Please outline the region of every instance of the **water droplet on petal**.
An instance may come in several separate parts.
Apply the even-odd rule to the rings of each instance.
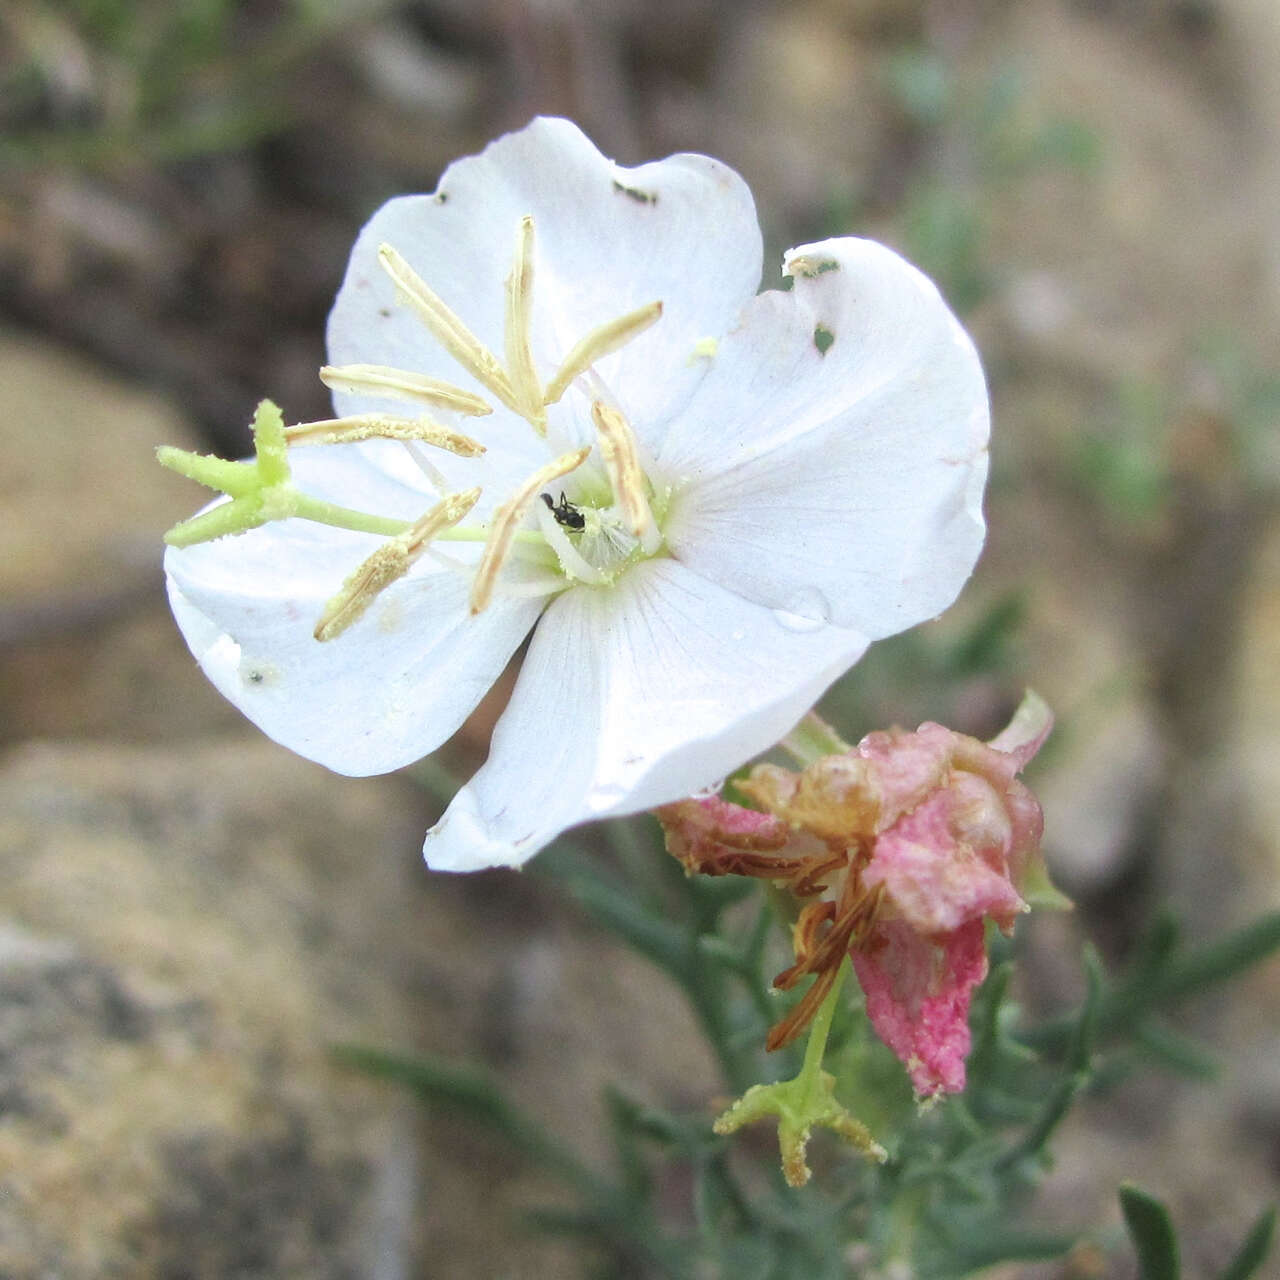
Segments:
[[[813,632],[830,623],[831,608],[824,595],[817,588],[807,587],[799,590],[787,601],[786,607],[773,610],[775,620],[785,629],[799,633]]]

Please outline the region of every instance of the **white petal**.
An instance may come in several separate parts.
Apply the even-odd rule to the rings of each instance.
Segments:
[[[288,520],[185,549],[169,549],[165,560],[172,609],[190,648],[213,684],[270,737],[296,752],[341,773],[359,776],[386,772],[420,759],[450,737],[496,679],[544,607],[542,598],[500,596],[476,619],[468,615],[469,574],[444,569],[426,557],[378,596],[364,616],[339,637],[322,643],[312,636],[319,614],[347,576],[383,540],[299,520]],[[340,474],[349,479],[344,495],[356,504],[375,497],[383,513],[410,518],[425,510],[420,496],[401,490],[375,468],[360,464],[359,446],[295,452],[293,469],[308,490],[337,498],[328,482]],[[474,557],[475,548],[447,544],[449,554]]]
[[[566,828],[590,819],[634,812],[682,797],[708,785],[782,737],[867,646],[865,636],[832,626],[799,631],[781,623],[771,610],[745,602],[666,558],[636,565],[613,589],[576,588],[557,599],[540,620],[510,703],[496,729],[488,762],[455,798],[441,822],[429,833],[423,850],[430,867],[458,871],[522,863]]]
[[[761,274],[761,241],[750,193],[736,173],[706,156],[681,155],[628,170],[613,164],[568,120],[539,119],[446,169],[435,195],[395,198],[380,209],[360,234],[329,323],[329,357],[336,364],[369,362],[424,372],[479,390],[395,296],[394,289],[375,259],[379,244],[389,242],[489,348],[501,357],[504,290],[520,218],[530,213],[535,219],[534,354],[546,381],[569,349],[593,328],[657,299],[664,303],[663,319],[623,350],[600,361],[599,372],[634,422],[662,421],[686,398],[706,366],[693,355],[698,340],[720,337],[758,287]],[[343,413],[374,407],[362,396],[335,396]]]
[[[793,250],[817,274],[797,274],[793,291],[761,294],[748,305],[740,327],[727,336],[694,400],[670,430],[660,455],[661,469],[680,487],[666,525],[668,545],[681,562],[751,599],[805,616],[823,617],[878,638],[935,615],[952,601],[976,560],[985,531],[980,504],[986,475],[989,414],[983,374],[972,344],[928,280],[890,250],[867,241],[841,238]],[[834,339],[823,355],[814,336],[820,325]]]

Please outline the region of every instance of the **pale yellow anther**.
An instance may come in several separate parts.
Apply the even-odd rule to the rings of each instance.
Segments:
[[[365,612],[378,594],[405,574],[429,546],[433,538],[465,517],[479,498],[481,489],[472,489],[447,496],[406,531],[390,539],[369,556],[346,580],[340,590],[327,604],[315,627],[314,636],[317,641],[331,640],[353,625]]]
[[[480,396],[430,376],[379,365],[356,364],[343,366],[324,366],[319,371],[320,380],[332,390],[360,393],[425,403],[433,407],[458,412],[467,416],[482,416],[492,413],[492,407]]]
[[[635,436],[623,413],[599,401],[592,403],[592,417],[599,435],[601,457],[625,525],[637,539],[647,554],[655,554],[661,542],[661,536],[648,501],[646,477],[640,463]]]
[[[576,344],[565,358],[560,367],[547,386],[543,395],[544,404],[551,405],[557,403],[573,380],[585,372],[597,361],[616,351],[655,323],[662,316],[663,306],[662,301],[656,301],[598,327]]]
[[[386,439],[426,443],[463,457],[472,458],[485,454],[485,447],[478,441],[425,417],[407,418],[384,414],[365,414],[289,426],[284,429],[285,443],[295,446],[353,443],[373,439]]]
[[[540,492],[556,480],[570,473],[583,463],[589,454],[591,446],[584,447],[561,456],[536,471],[521,484],[512,497],[494,511],[482,555],[473,580],[470,598],[470,611],[473,616],[481,612],[491,601],[498,574],[507,558],[520,521]]]
[[[532,216],[524,216],[519,227],[512,270],[506,282],[505,349],[508,376],[513,390],[518,410],[542,436],[546,431],[546,417],[541,384],[534,364],[531,346],[534,228]]]
[[[392,246],[383,243],[378,250],[379,262],[405,300],[436,339],[458,362],[503,403],[514,410],[520,412],[511,382],[495,355],[470,331],[461,319],[417,274]]]

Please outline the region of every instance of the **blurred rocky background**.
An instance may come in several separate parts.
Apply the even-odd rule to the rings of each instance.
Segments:
[[[1050,864],[1080,910],[1026,930],[1026,1002],[1045,1009],[1072,995],[1082,935],[1118,961],[1162,904],[1201,936],[1280,904],[1280,13],[1273,0],[90,0],[7,0],[0,12],[0,891],[0,1278],[576,1276],[583,1263],[565,1246],[516,1231],[533,1189],[505,1151],[333,1061],[330,1045],[351,1040],[486,1062],[543,1124],[595,1150],[595,1096],[608,1078],[673,1105],[701,1106],[721,1088],[673,989],[587,926],[539,875],[427,876],[417,854],[431,806],[412,779],[337,780],[261,738],[206,685],[170,623],[162,594],[159,535],[203,498],[152,462],[156,442],[243,453],[253,404],[269,393],[294,421],[324,415],[322,327],[356,230],[385,197],[433,187],[443,165],[539,112],[568,114],[621,162],[703,150],[740,169],[757,195],[772,265],[786,245],[829,234],[872,234],[931,271],[975,334],[990,372],[996,425],[988,552],[962,602],[947,618],[877,652],[832,696],[846,735],[931,717],[987,734],[1032,682],[1060,712],[1060,730],[1033,778],[1048,811]],[[1280,1174],[1280,974],[1272,965],[1212,1009],[1187,1014],[1219,1051],[1218,1086],[1148,1085],[1073,1117],[1041,1209],[1064,1222],[1114,1218],[1114,1182],[1129,1176],[1171,1201],[1192,1277],[1220,1268]],[[1124,1276],[1126,1263],[1084,1256],[1021,1276]],[[483,750],[483,714],[457,751]]]

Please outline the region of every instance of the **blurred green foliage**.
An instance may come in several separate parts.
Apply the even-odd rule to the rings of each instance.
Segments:
[[[325,44],[388,6],[387,0],[290,0],[264,5],[237,0],[83,0],[8,0],[0,28],[8,38],[8,58],[0,66],[0,166],[15,172],[54,164],[94,169],[162,162],[247,146],[286,127],[302,107],[290,74]]]
[[[570,1208],[538,1209],[529,1226],[580,1239],[589,1274],[604,1277],[754,1277],[760,1280],[828,1280],[901,1263],[922,1280],[953,1280],[1001,1262],[1062,1257],[1083,1240],[1104,1241],[1085,1229],[1040,1231],[1027,1223],[1032,1194],[1050,1166],[1052,1138],[1078,1097],[1107,1090],[1136,1068],[1198,1073],[1208,1055],[1168,1029],[1164,1018],[1183,1000],[1214,990],[1280,948],[1280,913],[1199,948],[1185,948],[1167,919],[1151,933],[1123,975],[1109,976],[1086,948],[1086,993],[1078,1007],[1039,1021],[1028,1020],[1010,997],[1016,945],[992,930],[993,971],[974,1001],[967,1091],[918,1110],[901,1065],[875,1037],[856,997],[842,1002],[825,1059],[843,1101],[890,1151],[880,1166],[823,1135],[815,1136],[815,1181],[800,1191],[783,1184],[774,1147],[714,1135],[711,1109],[691,1115],[637,1102],[614,1088],[606,1092],[603,1109],[614,1152],[612,1168],[591,1168],[510,1103],[494,1078],[471,1068],[361,1047],[340,1050],[348,1064],[407,1086],[427,1107],[449,1109],[494,1132],[570,1195]],[[682,990],[718,1062],[722,1079],[703,1082],[706,1096],[795,1073],[796,1050],[765,1057],[763,1036],[780,1011],[767,986],[780,959],[772,911],[753,883],[683,876],[648,818],[608,824],[609,851],[588,851],[567,837],[540,858],[534,871],[567,892],[593,921],[644,955]],[[1174,1273],[1157,1269],[1176,1247],[1171,1225],[1141,1194],[1129,1190],[1125,1210],[1148,1276],[1170,1280]],[[1264,1214],[1240,1250],[1231,1280],[1253,1275],[1267,1253],[1271,1219]],[[672,1187],[692,1187],[687,1213],[673,1200]],[[1166,1028],[1163,1037],[1143,1037],[1149,1027]]]
[[[919,136],[916,149],[920,157],[904,190],[898,215],[907,255],[938,283],[951,304],[962,314],[984,301],[994,286],[994,268],[989,239],[990,202],[1009,183],[1047,167],[1061,165],[1085,174],[1097,169],[1102,153],[1101,139],[1083,123],[1069,118],[1038,119],[1030,110],[1025,70],[1011,61],[978,86],[934,50],[915,45],[898,51],[884,61],[886,89]]]

